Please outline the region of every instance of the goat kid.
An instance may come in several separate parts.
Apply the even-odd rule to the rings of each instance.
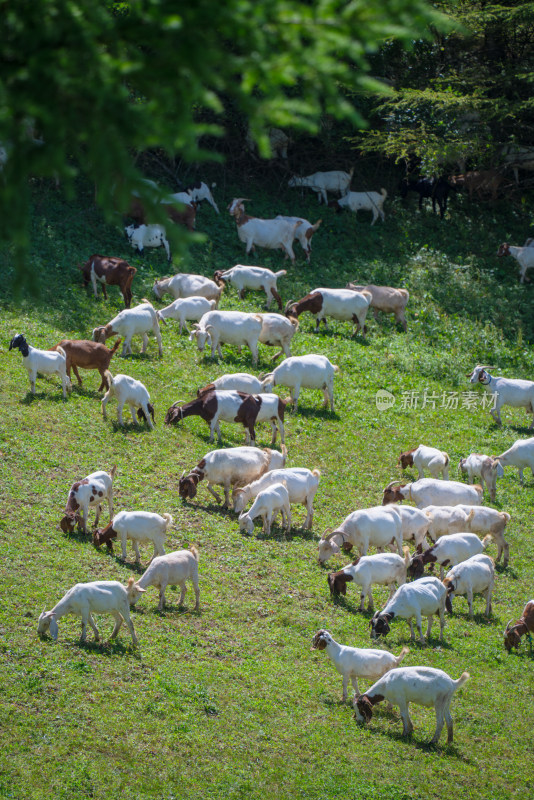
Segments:
[[[93,538],[93,543],[98,547],[105,543],[109,552],[113,552],[112,540],[119,537],[121,544],[121,554],[122,560],[126,560],[127,556],[126,547],[127,539],[131,540],[135,555],[135,562],[140,563],[139,543],[151,542],[154,547],[153,558],[165,554],[164,541],[173,521],[172,515],[166,513],[162,515],[144,511],[134,511],[130,512],[120,511],[105,528],[97,530]]]
[[[136,425],[136,409],[138,419],[147,423],[150,429],[154,429],[155,417],[154,407],[150,401],[150,396],[144,384],[126,375],[120,374],[114,376],[107,370],[105,374],[109,387],[101,402],[101,407],[103,419],[107,420],[106,409],[107,404],[112,397],[116,397],[118,404],[118,422],[120,426],[124,425],[122,414],[124,405],[128,405],[131,413],[133,424]]]
[[[179,605],[182,606],[185,598],[187,579],[192,582],[195,594],[195,611],[199,611],[199,602],[200,594],[199,590],[198,565],[199,556],[196,548],[192,546],[189,550],[181,550],[154,557],[141,578],[133,585],[130,596],[130,604],[134,605],[142,594],[146,591],[148,587],[153,586],[159,589],[159,600],[158,611],[163,611],[165,604],[165,593],[167,586],[180,586],[180,591]]]
[[[386,585],[390,592],[390,599],[396,591],[396,587],[403,585],[406,581],[407,568],[410,563],[410,555],[408,547],[404,547],[404,558],[394,553],[382,553],[358,558],[338,572],[328,574],[328,583],[331,595],[335,596],[340,594],[345,595],[347,582],[353,582],[361,587],[360,592],[360,602],[359,611],[363,613],[365,597],[368,596],[368,611],[374,611],[374,606],[372,594],[372,584]]]
[[[102,471],[97,471],[74,483],[70,489],[63,517],[60,522],[61,529],[66,533],[72,532],[76,524],[80,525],[83,532],[87,532],[87,521],[89,507],[96,506],[95,526],[97,525],[100,517],[102,502],[107,499],[110,519],[113,513],[113,482],[116,472],[116,466],[113,466],[109,473]]]
[[[274,483],[261,490],[257,495],[249,511],[241,513],[238,518],[239,530],[246,530],[250,536],[254,530],[254,521],[257,517],[261,517],[263,522],[263,534],[270,535],[271,525],[276,519],[278,513],[282,513],[282,524],[287,532],[291,527],[291,512],[289,496],[285,479],[280,482]]]

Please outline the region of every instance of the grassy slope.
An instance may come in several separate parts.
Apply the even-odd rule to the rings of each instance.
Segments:
[[[413,707],[415,734],[411,742],[402,741],[399,715],[380,711],[365,731],[354,723],[350,706],[340,704],[341,680],[323,653],[310,653],[310,638],[319,627],[327,627],[340,642],[369,646],[368,614],[358,615],[355,592],[335,605],[328,596],[326,572],[316,564],[316,536],[356,508],[377,504],[401,450],[422,442],[446,448],[454,465],[469,451],[497,453],[527,433],[525,413],[506,409],[501,431],[483,410],[399,409],[404,391],[469,391],[464,374],[477,361],[500,365],[508,375],[533,376],[532,286],[518,287],[515,262],[499,263],[493,255],[500,240],[522,241],[528,233],[529,217],[511,206],[471,208],[458,198],[445,222],[388,201],[384,226],[322,210],[324,224],[315,239],[312,267],[301,259],[279,286],[286,301],[318,285],[342,286],[352,278],[406,286],[411,292],[408,336],[398,332],[390,322],[371,323],[367,342],[350,339],[348,326],[336,323],[316,337],[310,319],[303,319],[293,353],[326,353],[343,371],[336,379],[336,415],[319,410],[320,394],[303,391],[301,412],[287,424],[289,465],[322,469],[312,535],[295,528],[285,540],[277,528],[269,539],[240,536],[234,515],[220,511],[202,485],[193,503],[183,505],[176,492],[179,475],[210,449],[205,423],[190,419],[181,428],[165,429],[161,423],[167,407],[223,371],[251,370],[249,356],[226,348],[224,364],[203,357],[169,324],[163,329],[164,357],[160,362],[152,339],[147,356],[112,362],[112,367],[145,381],[156,404],[157,430],[115,426],[116,405],[110,404],[107,424],[100,418],[97,374],[83,372],[84,388],[75,389],[65,405],[56,379],[38,379],[36,399],[27,394],[27,380],[19,354],[6,352],[11,336],[22,330],[34,346],[47,347],[64,336],[83,337],[121,309],[115,289],[107,303],[82,291],[74,264],[94,251],[125,255],[139,270],[133,289],[136,300],[149,296],[153,277],[167,272],[162,251],[134,258],[117,231],[102,224],[85,191],[67,205],[46,185],[36,191],[32,265],[42,293],[39,301],[18,302],[4,291],[1,328],[3,414],[0,531],[4,589],[0,615],[1,703],[0,798],[112,798],[124,791],[132,798],[213,797],[246,798],[329,797],[439,798],[460,784],[465,798],[531,797],[532,660],[527,651],[508,657],[502,646],[501,630],[533,594],[532,477],[523,491],[513,469],[499,482],[497,507],[510,511],[511,566],[498,576],[493,619],[468,621],[465,600],[457,600],[442,646],[435,637],[427,648],[414,645],[405,665],[426,664],[446,669],[455,679],[466,668],[472,677],[454,700],[455,745],[433,751],[424,746],[433,731],[434,711]],[[192,613],[191,593],[180,610],[173,590],[161,615],[152,589],[133,616],[141,647],[132,652],[126,631],[113,646],[79,645],[79,622],[70,617],[61,621],[58,645],[36,637],[37,618],[43,607],[50,608],[75,581],[128,578],[134,567],[96,550],[81,536],[64,537],[57,524],[72,480],[117,463],[116,508],[168,511],[176,518],[168,549],[195,543],[200,549],[201,613]],[[207,274],[240,261],[281,268],[281,255],[263,252],[245,259],[231,219],[203,207],[197,227],[210,233],[207,242],[193,246],[187,268]],[[319,213],[314,199],[288,192],[277,201],[259,201],[250,208],[260,215],[299,211],[314,221]],[[378,413],[373,396],[380,387],[397,394],[393,412]],[[250,294],[242,303],[229,291],[221,307],[257,310],[263,301]],[[406,623],[397,623],[387,644],[396,653],[409,638]],[[241,430],[223,423],[224,444],[241,444]],[[271,352],[263,347],[258,370],[267,371]],[[109,636],[112,619],[102,617],[98,626]],[[387,592],[374,590],[377,608]],[[304,510],[296,507],[296,522],[303,522]],[[266,428],[257,443],[268,444]]]

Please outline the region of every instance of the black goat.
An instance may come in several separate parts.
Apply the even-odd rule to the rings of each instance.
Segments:
[[[424,177],[411,182],[406,178],[401,181],[400,188],[400,193],[402,198],[406,197],[409,191],[416,191],[419,195],[419,208],[422,209],[422,203],[424,198],[431,198],[432,202],[433,212],[436,213],[436,201],[440,211],[440,219],[443,219],[447,206],[447,201],[449,193],[453,188],[444,177],[434,178],[428,178]]]

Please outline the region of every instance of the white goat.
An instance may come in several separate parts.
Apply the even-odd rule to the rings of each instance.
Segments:
[[[143,224],[136,227],[132,224],[124,228],[130,245],[142,253],[145,247],[156,248],[162,246],[164,247],[169,263],[171,259],[170,247],[166,235],[165,229],[162,225],[156,224],[147,225]]]
[[[425,478],[424,470],[428,469],[432,478],[440,478],[440,473],[445,480],[449,480],[449,458],[448,454],[435,448],[424,445],[419,445],[418,447],[401,454],[398,459],[397,466],[400,464],[403,470],[410,466],[415,466],[418,472],[418,478],[421,479]]]
[[[152,304],[144,299],[142,303],[130,309],[124,309],[106,325],[95,328],[92,332],[93,341],[103,343],[109,338],[117,335],[124,338],[122,352],[123,357],[132,353],[131,342],[134,335],[143,335],[142,353],[145,354],[148,344],[148,332],[152,331],[158,343],[159,356],[162,357],[162,348],[161,333],[157,313]]]
[[[507,450],[495,458],[493,469],[497,470],[499,466],[502,468],[509,466],[513,466],[517,467],[521,484],[523,487],[524,483],[523,473],[524,469],[530,469],[534,477],[534,437],[523,440],[518,440]]]
[[[360,602],[359,611],[363,613],[365,597],[368,596],[368,611],[374,611],[372,584],[386,585],[390,592],[390,600],[398,586],[403,585],[406,581],[407,568],[410,562],[409,547],[404,547],[404,558],[394,553],[382,553],[358,558],[338,572],[328,574],[328,582],[330,590],[332,596],[340,594],[345,595],[347,582],[353,582],[361,587],[360,592]]]
[[[141,578],[132,587],[130,603],[134,605],[142,592],[143,594],[149,586],[154,586],[159,589],[159,601],[158,610],[163,611],[165,603],[165,591],[168,585],[179,585],[181,590],[179,601],[179,606],[183,604],[186,592],[186,580],[190,580],[194,587],[196,603],[195,610],[199,611],[199,605],[198,552],[194,546],[187,550],[181,550],[154,557]]]
[[[327,630],[321,629],[314,636],[312,642],[312,650],[326,650],[327,654],[337,670],[343,677],[343,688],[342,701],[346,702],[349,679],[355,691],[354,697],[359,697],[358,678],[375,681],[389,671],[398,667],[405,656],[409,651],[408,647],[403,647],[398,657],[384,650],[368,648],[356,648],[338,644]]]
[[[299,328],[298,320],[294,318],[290,319],[280,314],[274,313],[261,313],[262,325],[259,342],[268,346],[277,347],[281,347],[281,350],[271,357],[271,361],[276,361],[283,352],[287,358],[291,357],[290,345],[293,337]]]
[[[214,300],[217,308],[223,289],[224,288],[218,286],[214,281],[201,275],[185,273],[178,273],[173,276],[160,279],[155,281],[153,287],[153,291],[157,298],[161,299],[165,293],[171,294],[176,299],[191,297],[204,297],[209,300]]]
[[[467,531],[480,534],[490,534],[498,548],[497,562],[499,561],[504,551],[504,566],[508,565],[509,555],[509,546],[504,537],[504,531],[511,517],[508,513],[498,511],[489,507],[460,504],[456,506],[428,506],[424,510],[430,521],[428,535],[435,542],[440,536],[458,532]]]
[[[323,391],[325,407],[329,404],[332,412],[334,411],[333,392],[333,386],[334,374],[339,372],[339,367],[331,363],[326,356],[314,354],[303,355],[288,358],[273,371],[264,377],[262,381],[263,391],[272,391],[273,386],[282,385],[290,388],[291,396],[294,402],[294,414],[297,410],[300,392],[301,388],[319,389]]]
[[[204,314],[216,308],[217,304],[215,300],[209,300],[204,297],[197,296],[178,299],[164,308],[157,311],[157,315],[158,319],[173,319],[179,322],[179,334],[181,334],[183,328],[188,334],[189,331],[187,327],[186,320],[198,322]]]
[[[328,202],[327,192],[337,193],[343,196],[348,192],[354,169],[352,168],[348,173],[340,170],[336,170],[323,172],[317,172],[310,175],[301,177],[293,176],[288,182],[288,187],[306,187],[317,193],[319,204],[322,200],[326,206]]]
[[[325,533],[319,542],[318,547],[319,554],[318,559],[321,564],[326,562],[331,556],[340,552],[342,547],[346,552],[355,547],[359,550],[361,556],[366,556],[370,545],[382,550],[392,544],[396,545],[398,553],[402,556],[402,525],[400,515],[389,509],[387,510],[380,506],[357,510],[348,515],[335,530]]]
[[[461,482],[441,480],[430,478],[424,478],[408,484],[403,484],[397,487],[393,488],[400,481],[393,481],[384,489],[383,500],[383,505],[408,500],[414,502],[419,509],[431,505],[450,505],[465,504],[480,505],[483,491],[481,485],[467,486]]]
[[[332,201],[329,205],[338,209],[347,208],[356,214],[359,210],[363,210],[372,212],[372,220],[371,225],[374,225],[379,216],[383,222],[385,218],[385,214],[383,210],[383,205],[387,197],[387,193],[386,189],[382,188],[380,193],[375,191],[365,192],[356,192],[350,191],[338,200]]]
[[[284,220],[291,224],[299,223],[295,232],[295,237],[299,242],[306,255],[307,262],[310,262],[311,258],[311,244],[313,235],[318,229],[322,223],[322,219],[319,219],[314,225],[304,218],[292,216],[277,215],[276,219]]]
[[[527,269],[534,267],[534,249],[529,245],[523,247],[513,246],[506,243],[502,243],[499,248],[497,254],[498,257],[509,255],[516,259],[520,267],[520,283],[524,283],[526,275]]]
[[[216,485],[224,486],[225,504],[226,508],[230,506],[230,489],[234,490],[252,482],[270,470],[284,468],[287,457],[287,449],[282,445],[282,454],[274,450],[243,446],[216,450],[208,452],[196,466],[186,475],[184,471],[179,481],[179,496],[185,499],[192,499],[197,495],[197,484],[205,478],[208,482],[208,490],[215,498],[217,502],[221,504],[221,498],[212,487]]]
[[[95,527],[98,523],[101,512],[101,505],[105,499],[108,503],[109,515],[111,520],[113,513],[113,481],[116,471],[116,466],[112,466],[110,473],[103,471],[97,471],[74,483],[70,489],[63,517],[59,523],[64,533],[73,532],[76,523],[81,524],[82,531],[86,534],[89,507],[96,506]]]
[[[468,477],[468,483],[472,485],[477,478],[482,486],[485,483],[489,493],[490,499],[494,502],[496,498],[496,477],[503,477],[504,471],[499,462],[494,470],[495,460],[489,456],[478,454],[471,454],[466,458],[459,460],[459,473],[467,473]]]
[[[404,541],[414,541],[415,547],[423,544],[431,523],[429,517],[425,514],[424,510],[404,505],[390,505],[383,507],[387,510],[391,510],[401,516],[402,536]]]
[[[483,594],[486,600],[485,616],[489,616],[491,612],[491,598],[494,586],[495,574],[493,559],[483,554],[477,554],[455,566],[450,570],[443,582],[447,590],[446,608],[452,614],[452,601],[455,596],[467,596],[470,617],[473,618],[473,594]]]
[[[214,281],[220,286],[224,287],[228,281],[238,290],[241,299],[243,300],[246,290],[257,291],[264,291],[267,298],[267,308],[269,308],[274,297],[280,309],[282,308],[282,302],[279,294],[277,290],[277,279],[287,274],[287,270],[281,270],[275,273],[269,269],[256,266],[245,266],[239,264],[225,271],[218,270],[214,274]]]
[[[165,554],[164,542],[169,529],[173,523],[173,517],[167,513],[162,515],[144,511],[120,511],[105,528],[98,531],[94,538],[96,545],[106,544],[115,538],[119,538],[121,545],[121,552],[122,560],[126,560],[127,556],[126,547],[127,540],[131,540],[135,555],[135,563],[140,561],[139,543],[151,542],[154,547],[153,557]]]
[[[352,290],[342,289],[318,288],[296,302],[288,302],[285,309],[287,316],[298,318],[303,312],[308,312],[315,316],[316,320],[315,332],[319,331],[320,322],[326,323],[327,317],[343,321],[351,321],[355,325],[353,335],[360,331],[365,336],[365,323],[372,296],[369,292],[356,292]]]
[[[450,704],[454,694],[470,677],[468,672],[464,672],[456,682],[445,672],[436,668],[417,666],[396,669],[387,673],[363,694],[354,700],[355,719],[361,723],[369,722],[372,717],[372,709],[375,704],[384,700],[399,707],[403,725],[403,736],[409,736],[413,731],[413,725],[409,713],[409,703],[412,702],[425,707],[434,707],[436,716],[436,728],[430,744],[437,744],[445,721],[447,726],[447,744],[453,743],[453,722],[450,712]]]
[[[210,311],[201,318],[200,322],[195,324],[194,328],[189,337],[190,341],[196,340],[198,349],[202,352],[206,344],[210,345],[212,358],[217,350],[217,354],[222,358],[221,343],[236,345],[240,352],[242,346],[247,345],[252,353],[253,363],[257,365],[258,355],[258,342],[261,334],[263,322],[261,315],[245,313],[236,311]]]
[[[262,383],[259,378],[248,373],[229,373],[219,377],[197,391],[198,396],[214,389],[221,390],[232,390],[239,391],[250,394],[258,394],[263,392]]]
[[[248,534],[252,534],[254,529],[254,519],[261,516],[263,523],[263,533],[269,535],[271,530],[271,525],[277,517],[278,513],[282,513],[282,524],[288,532],[291,527],[291,515],[290,502],[285,480],[267,486],[267,487],[258,493],[253,503],[248,512],[241,513],[238,520],[240,530],[246,530]]]
[[[489,410],[497,424],[502,425],[500,411],[503,405],[508,405],[512,407],[525,407],[527,413],[533,414],[533,419],[530,428],[534,428],[534,382],[520,379],[509,379],[493,376],[489,373],[488,368],[478,364],[469,377],[472,384],[481,383],[486,392],[494,398],[495,407]]]
[[[440,580],[444,579],[444,567],[458,564],[474,555],[481,554],[486,548],[491,538],[490,534],[486,536],[482,542],[475,533],[452,533],[440,537],[436,543],[425,551],[414,555],[408,569],[408,574],[412,577],[417,579],[423,575],[425,565],[438,563],[440,567]]]
[[[66,352],[58,345],[55,351],[46,351],[40,350],[29,345],[22,334],[18,334],[10,341],[9,350],[18,349],[23,357],[23,365],[27,371],[30,384],[31,393],[35,395],[35,388],[37,373],[52,374],[58,374],[61,380],[63,393],[63,399],[66,399],[66,393],[72,389],[72,385],[66,371]]]
[[[150,396],[144,384],[127,375],[119,374],[114,376],[106,369],[105,374],[109,387],[101,402],[101,408],[104,420],[107,419],[106,410],[107,404],[112,397],[116,397],[118,404],[118,422],[122,427],[123,423],[122,411],[125,404],[129,407],[134,425],[136,422],[135,411],[140,420],[144,419],[150,428],[154,429],[154,408],[150,401]]]
[[[235,218],[239,240],[246,244],[246,255],[254,251],[256,246],[270,249],[283,250],[286,256],[290,258],[292,265],[295,261],[295,256],[292,246],[296,231],[301,222],[291,223],[284,220],[276,219],[263,219],[250,216],[246,214],[242,198],[236,198],[228,207],[228,212]]]
[[[440,618],[440,640],[442,640],[445,623],[444,613],[445,609],[446,589],[438,578],[426,577],[408,584],[401,585],[382,610],[374,615],[371,621],[371,638],[375,639],[381,636],[386,636],[390,630],[390,622],[395,618],[407,619],[410,629],[412,642],[415,638],[412,621],[415,616],[420,641],[424,643],[422,631],[422,616],[428,617],[428,624],[426,636],[430,636],[433,615],[438,613]]]
[[[92,614],[111,614],[115,619],[115,625],[110,639],[116,638],[123,621],[128,625],[131,635],[133,644],[137,645],[137,639],[129,611],[130,597],[135,578],[129,577],[127,588],[117,581],[100,581],[77,584],[69,590],[51,611],[43,610],[38,621],[38,634],[42,635],[49,630],[55,642],[58,637],[58,620],[69,613],[82,618],[82,630],[81,641],[85,642],[88,622],[95,634],[95,640],[99,641],[101,637],[93,618]]]
[[[284,481],[288,492],[290,503],[304,505],[308,511],[303,528],[308,529],[312,527],[313,519],[313,501],[319,485],[320,473],[318,469],[311,470],[304,468],[286,468],[271,470],[255,481],[234,492],[234,511],[240,515],[246,505],[257,496],[259,492],[273,483]]]

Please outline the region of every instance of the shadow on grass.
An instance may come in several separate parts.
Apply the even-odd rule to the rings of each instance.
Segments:
[[[68,393],[66,401],[63,398],[62,391],[59,387],[59,393],[53,395],[42,392],[37,392],[33,395],[29,390],[23,399],[19,400],[19,404],[28,406],[33,404],[33,402],[40,401],[45,401],[51,403],[63,403],[68,401]]]
[[[402,730],[398,732],[381,730],[379,727],[373,727],[372,721],[367,727],[368,732],[378,736],[383,736],[392,741],[405,744],[413,747],[417,750],[429,753],[438,752],[444,755],[449,755],[467,764],[472,764],[471,760],[453,744],[444,744],[418,741],[414,740],[414,734],[403,735]],[[389,711],[385,710],[380,712],[379,718],[389,718],[393,720],[400,719],[395,711]],[[446,735],[443,731],[439,740],[443,740]],[[403,722],[399,720],[401,727]]]
[[[293,412],[289,415],[289,419],[294,419],[298,417],[298,415],[308,418],[314,417],[322,419],[339,421],[341,418],[337,412],[332,412],[329,407],[320,406],[319,408],[315,407],[302,407],[301,402],[299,397],[299,407],[297,412],[294,415]]]
[[[292,526],[289,531],[277,525],[272,525],[270,534],[263,533],[259,527],[256,536],[257,540],[268,541],[292,541],[296,539],[304,541],[315,541],[315,536],[313,531],[299,527]],[[245,531],[240,531],[245,535],[247,535]]]
[[[501,564],[495,564],[495,571],[500,575],[504,575],[515,580],[519,579],[518,573],[508,564],[506,567]]]

